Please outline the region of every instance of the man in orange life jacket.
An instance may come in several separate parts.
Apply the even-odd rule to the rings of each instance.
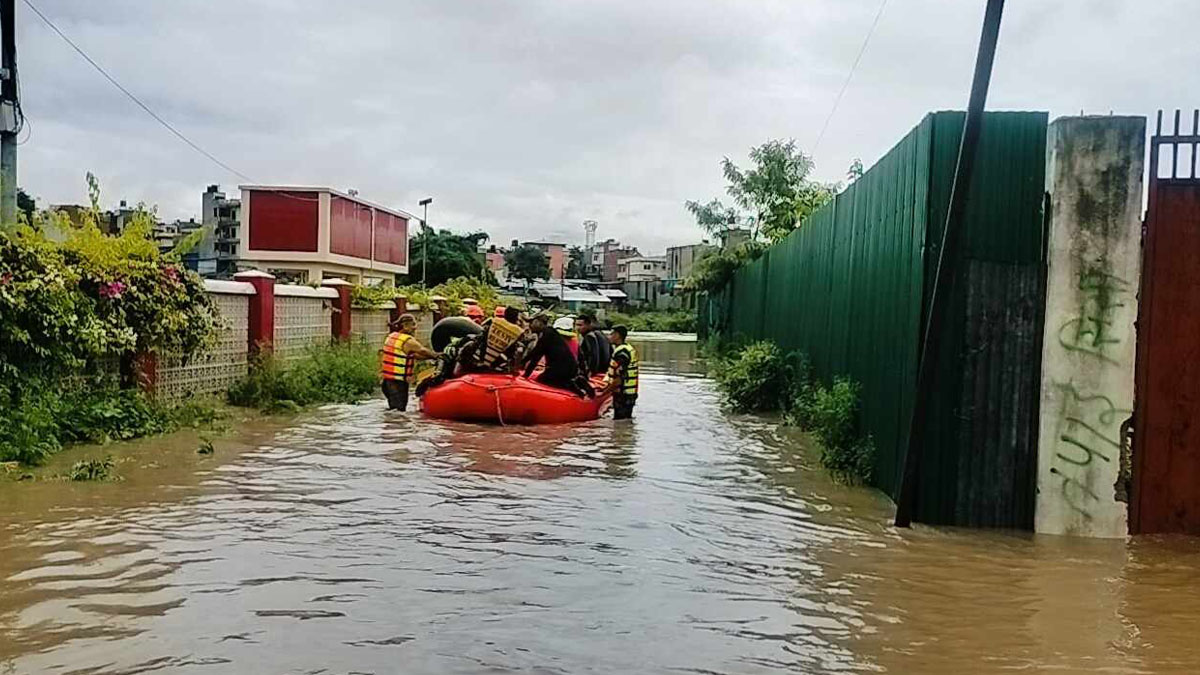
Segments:
[[[389,325],[393,332],[388,335],[381,351],[382,357],[381,371],[383,392],[388,402],[388,409],[406,411],[409,393],[409,384],[413,379],[416,360],[436,359],[438,354],[421,345],[413,335],[416,329],[416,320],[413,315],[405,313]]]

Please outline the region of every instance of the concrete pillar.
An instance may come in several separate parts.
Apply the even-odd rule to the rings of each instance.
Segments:
[[[1137,302],[1140,265],[1141,210],[1145,133],[1144,117],[1065,117],[1051,124],[1047,141],[1047,183],[1050,200],[1047,291],[1043,351],[1039,439],[1038,486],[1035,526],[1037,532],[1097,537],[1124,537],[1127,533],[1127,500],[1118,475],[1128,475],[1128,457],[1122,457],[1120,428],[1133,411]]]
[[[158,368],[158,359],[156,353],[145,351],[139,351],[134,354],[132,366],[133,376],[137,386],[142,392],[153,396],[157,390]]]
[[[401,295],[393,297],[394,307],[389,310],[389,317],[392,322],[398,320],[399,316],[407,312],[408,302],[408,297]]]
[[[351,335],[352,323],[351,292],[353,288],[353,284],[341,279],[332,278],[321,281],[323,287],[332,288],[338,292],[338,297],[334,302],[331,314],[331,334],[333,339],[339,341],[348,341]]]
[[[233,275],[236,281],[251,283],[255,290],[255,295],[249,298],[248,327],[248,342],[249,354],[253,356],[264,350],[271,351],[274,334],[274,289],[275,279],[273,275],[257,270],[249,270]]]

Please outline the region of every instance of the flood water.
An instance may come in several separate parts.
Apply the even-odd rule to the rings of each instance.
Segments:
[[[893,530],[890,503],[873,491],[833,485],[818,468],[800,436],[767,420],[723,413],[711,383],[701,377],[693,342],[643,342],[643,392],[632,425],[605,420],[574,427],[512,428],[443,423],[386,411],[382,401],[324,409],[287,424],[265,423],[217,440],[215,456],[198,457],[188,436],[142,442],[117,467],[126,480],[102,484],[0,482],[0,673],[750,673],[856,671],[902,673],[1193,673],[1200,669],[1200,544],[1186,539],[1112,542],[924,528]]]

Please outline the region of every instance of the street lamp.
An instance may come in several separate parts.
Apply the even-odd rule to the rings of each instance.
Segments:
[[[428,206],[433,200],[432,196],[419,201],[419,205],[423,207],[422,232],[425,236],[422,242],[422,288],[426,288],[427,252],[428,241],[427,224]]]

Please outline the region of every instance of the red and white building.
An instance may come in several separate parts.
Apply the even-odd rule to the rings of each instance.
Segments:
[[[239,269],[257,269],[303,283],[319,282],[325,279],[338,278],[370,285],[394,280],[395,275],[408,273],[408,234],[410,223],[420,223],[412,214],[373,203],[354,195],[323,187],[241,185],[241,235],[245,245],[238,262]]]

